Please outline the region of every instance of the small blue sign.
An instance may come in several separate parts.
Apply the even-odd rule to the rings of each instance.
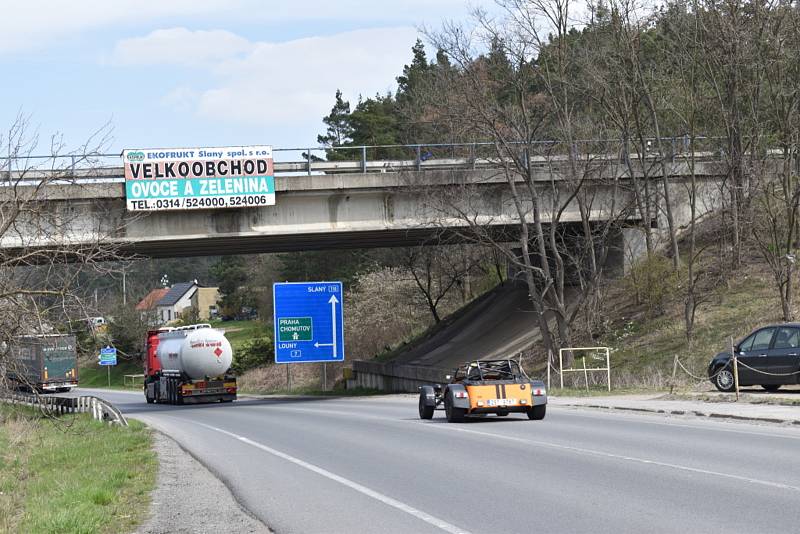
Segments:
[[[109,346],[100,349],[99,365],[117,365],[117,349],[113,347],[108,347]]]
[[[275,363],[303,363],[344,361],[343,295],[342,282],[310,282],[292,283],[288,282],[273,284]]]

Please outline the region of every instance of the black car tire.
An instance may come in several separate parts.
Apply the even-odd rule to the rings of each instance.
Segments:
[[[535,406],[528,408],[527,415],[530,420],[541,420],[545,418],[546,412],[546,403],[541,405]]]
[[[735,391],[735,384],[733,372],[728,366],[716,369],[716,375],[713,380],[714,385],[720,392],[731,392]]]
[[[421,393],[419,400],[419,417],[422,419],[432,419],[434,412],[434,406],[427,406],[425,403],[426,398],[424,393]]]
[[[452,406],[450,402],[445,399],[445,410],[447,421],[451,423],[459,423],[464,421],[466,410],[462,408],[457,408]]]
[[[762,388],[768,392],[774,392],[778,390],[782,386],[779,384],[768,384],[764,385],[761,385]]]

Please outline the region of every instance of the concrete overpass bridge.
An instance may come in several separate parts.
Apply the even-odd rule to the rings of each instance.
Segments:
[[[275,163],[276,205],[236,209],[132,213],[126,211],[122,162],[84,168],[74,165],[56,170],[8,170],[0,173],[0,203],[35,193],[38,209],[0,237],[0,249],[20,249],[67,242],[79,246],[90,246],[100,240],[116,243],[124,252],[153,257],[195,256],[341,248],[364,248],[411,245],[422,242],[438,230],[465,226],[465,220],[444,213],[432,201],[437,192],[470,191],[460,202],[474,220],[501,230],[513,231],[518,219],[503,168],[505,162],[490,158],[452,157],[422,160],[419,146],[409,148],[411,159],[366,160],[367,147],[351,161],[311,161]],[[632,203],[631,174],[617,156],[593,155],[585,187],[593,199],[591,219],[598,222],[607,218],[615,183],[621,187],[615,208]],[[718,204],[722,167],[711,153],[695,154],[695,172],[700,184],[700,213],[713,209]],[[541,194],[552,199],[554,185],[567,185],[563,156],[529,157]],[[691,173],[688,162],[678,157],[670,163],[671,191],[675,199],[677,224],[684,225],[688,222],[688,197],[686,185]],[[639,247],[641,214],[631,209],[625,215],[630,227],[623,231],[623,247]],[[577,203],[573,200],[562,213],[558,222],[568,224],[580,221]],[[637,162],[639,178],[645,165],[654,165],[653,159]],[[553,219],[550,213],[541,213],[546,224]],[[663,225],[662,217],[658,216],[650,224]]]

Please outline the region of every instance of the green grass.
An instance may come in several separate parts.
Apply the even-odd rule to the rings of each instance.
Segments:
[[[92,533],[131,532],[148,515],[149,495],[155,484],[157,460],[151,448],[151,435],[149,430],[137,421],[131,421],[129,428],[94,421],[85,414],[65,416],[54,420],[42,417],[31,411],[0,404],[0,532],[51,533]]]
[[[271,337],[270,329],[265,323],[258,321],[212,321],[210,324],[215,328],[221,329],[226,331],[226,336],[235,352],[246,342],[258,337]]]
[[[108,368],[94,364],[79,368],[79,386],[89,388],[108,388]],[[124,375],[129,374],[143,374],[142,364],[137,361],[118,360],[118,365],[114,366],[110,366],[111,378],[111,389],[131,389],[130,385],[127,387],[124,386]],[[135,389],[141,389],[142,379],[137,379]]]

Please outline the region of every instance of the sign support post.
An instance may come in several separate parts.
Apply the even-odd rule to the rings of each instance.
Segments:
[[[98,358],[100,366],[107,366],[107,377],[108,387],[111,388],[111,383],[110,372],[111,366],[117,365],[117,349],[108,345],[105,347],[100,349],[100,354]]]

